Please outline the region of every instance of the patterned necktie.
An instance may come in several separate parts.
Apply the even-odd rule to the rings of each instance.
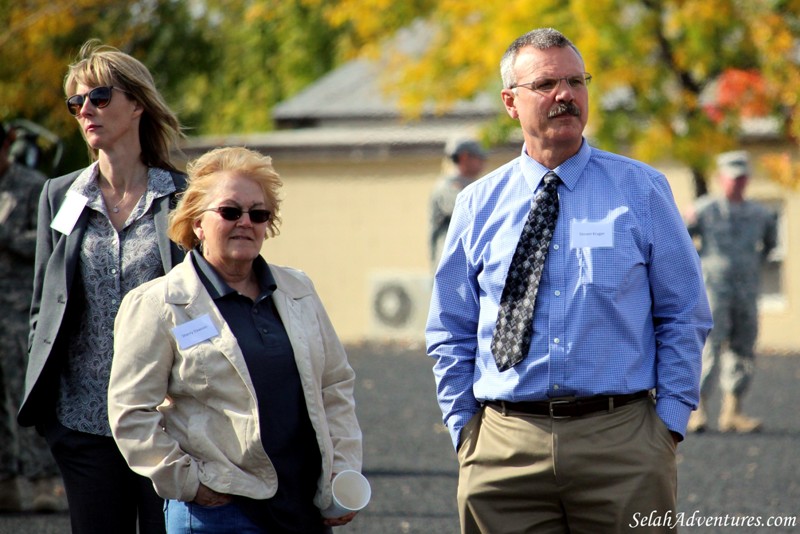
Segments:
[[[530,346],[533,330],[532,326],[535,302],[549,247],[556,225],[559,209],[559,202],[557,191],[560,179],[555,173],[549,172],[544,178],[544,186],[535,197],[515,251],[506,279],[500,302],[496,326],[491,343],[491,349],[500,372],[510,369],[526,356]]]

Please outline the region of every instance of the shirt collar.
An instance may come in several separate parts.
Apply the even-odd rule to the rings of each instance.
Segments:
[[[592,148],[584,138],[578,152],[554,169],[549,169],[530,157],[527,152],[527,147],[523,144],[521,155],[521,170],[525,180],[528,184],[533,192],[536,190],[546,174],[551,171],[555,172],[560,178],[562,182],[569,190],[573,190],[576,186],[582,174],[590,159]]]
[[[99,162],[95,161],[82,171],[69,188],[70,191],[78,193],[89,198],[88,206],[99,211],[100,206],[103,202],[97,180],[99,175]],[[176,190],[175,184],[169,171],[155,167],[150,167],[148,170],[148,186],[145,194],[146,200],[145,211],[149,209],[149,205],[156,199],[163,197],[172,193]]]
[[[217,300],[237,291],[230,287],[196,248],[190,252],[192,257],[193,263],[203,283],[213,300]],[[253,260],[253,267],[259,286],[261,294],[259,298],[271,295],[277,287],[275,280],[266,261],[259,255]]]

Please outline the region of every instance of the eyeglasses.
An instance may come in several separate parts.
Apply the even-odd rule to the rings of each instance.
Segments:
[[[562,80],[566,81],[568,85],[571,89],[579,89],[584,88],[589,85],[592,77],[589,73],[584,73],[575,75],[557,78],[540,78],[531,82],[511,85],[510,90],[519,87],[524,87],[541,94],[549,95],[560,86]]]
[[[85,94],[76,94],[66,99],[66,104],[70,114],[76,117],[84,105],[87,97],[93,106],[97,108],[104,108],[108,106],[111,100],[113,89],[130,94],[129,92],[119,88],[111,86],[102,86],[96,88]]]
[[[248,214],[252,223],[258,224],[268,222],[271,216],[271,211],[264,209],[253,209],[246,211],[238,207],[228,206],[221,206],[219,207],[206,209],[202,212],[212,211],[216,212],[224,219],[228,221],[237,221],[241,218],[243,214]]]

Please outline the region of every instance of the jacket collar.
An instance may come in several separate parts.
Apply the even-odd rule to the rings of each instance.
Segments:
[[[195,269],[191,254],[186,254],[182,262],[166,275],[165,294],[166,305],[182,306],[187,316],[192,320],[208,314],[220,329],[220,335],[211,340],[236,368],[250,391],[255,397],[255,392],[240,349],[235,337],[217,308]],[[310,351],[303,313],[303,306],[298,300],[313,294],[313,286],[309,283],[304,283],[303,276],[293,269],[271,266],[271,270],[277,286],[272,296],[274,304],[287,332],[294,352],[295,359],[302,374],[302,369],[310,359]]]
[[[187,254],[182,263],[175,267],[167,276],[166,297],[166,304],[183,305],[190,308],[201,298],[211,299],[196,272],[192,261],[191,254]],[[276,304],[280,306],[280,299],[295,300],[311,295],[312,291],[310,286],[302,281],[293,269],[271,265],[270,269],[275,280],[277,286],[273,295],[276,299]]]

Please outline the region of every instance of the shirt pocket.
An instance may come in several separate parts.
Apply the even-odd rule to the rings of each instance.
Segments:
[[[584,248],[574,249],[578,262],[578,282],[581,287],[606,292],[615,292],[623,290],[632,282],[642,277],[645,273],[645,259],[630,233],[614,231],[614,242],[612,247]]]

